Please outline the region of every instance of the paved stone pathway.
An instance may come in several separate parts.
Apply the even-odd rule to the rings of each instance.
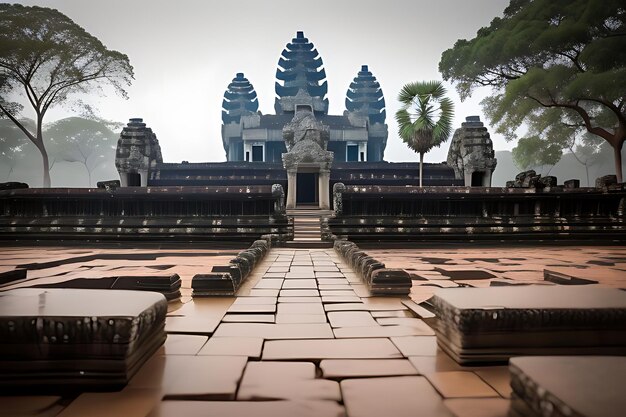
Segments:
[[[507,416],[510,400],[509,372],[506,366],[461,367],[438,348],[433,331],[418,314],[423,311],[408,297],[372,297],[356,275],[332,249],[306,249],[274,248],[254,270],[235,297],[191,298],[189,291],[184,291],[181,301],[171,303],[166,325],[168,338],[163,348],[146,363],[125,389],[111,393],[85,393],[74,399],[51,396],[22,398],[0,397],[0,407],[12,415],[109,416],[113,415],[165,417],[174,416],[323,416],[378,417],[382,415],[405,416]],[[461,257],[476,254],[460,250],[454,255],[390,250],[377,253],[386,260],[414,270],[419,279],[411,296],[416,301],[445,282],[455,283],[455,277],[440,277],[445,273],[478,267]],[[622,248],[606,250],[616,264],[626,261]],[[555,263],[556,253],[565,259],[565,252],[545,251],[546,262]],[[490,259],[481,259],[482,266],[499,265]],[[592,269],[608,267],[590,263]],[[500,260],[503,265],[514,261]]]

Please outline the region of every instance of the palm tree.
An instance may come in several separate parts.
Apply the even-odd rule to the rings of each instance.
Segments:
[[[395,115],[399,128],[399,134],[402,139],[409,147],[420,155],[419,186],[423,187],[423,155],[434,147],[438,147],[449,138],[452,129],[453,109],[453,102],[445,96],[446,90],[440,81],[429,81],[427,82],[415,82],[404,85],[397,99],[404,105]]]

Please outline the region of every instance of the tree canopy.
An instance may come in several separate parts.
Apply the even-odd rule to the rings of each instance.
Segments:
[[[395,114],[399,127],[399,135],[408,146],[420,155],[420,187],[423,183],[423,155],[434,147],[438,147],[449,138],[452,129],[453,109],[453,102],[445,96],[447,92],[440,81],[429,81],[427,82],[414,82],[405,85],[400,92],[398,99],[403,107]]]
[[[466,98],[478,87],[491,87],[494,94],[482,101],[483,109],[496,128],[496,132],[504,134],[507,139],[515,139],[517,129],[525,123],[529,142],[540,140],[547,141],[538,149],[566,149],[572,137],[588,132],[603,138],[613,148],[618,179],[622,182],[621,151],[626,136],[626,8],[622,0],[512,0],[501,18],[495,18],[488,27],[481,28],[472,40],[458,40],[453,47],[443,53],[439,66],[444,79],[453,81],[462,99]]]
[[[121,125],[101,120],[88,119],[77,117],[71,117],[56,121],[46,127],[44,133],[50,144],[50,154],[59,162],[79,163],[85,168],[88,178],[88,185],[92,187],[92,172],[100,165],[108,161],[113,162],[115,155],[115,150],[118,134],[114,133],[112,129],[121,127]]]
[[[0,116],[10,119],[37,148],[41,154],[43,162],[44,186],[50,187],[48,155],[42,129],[44,117],[49,109],[65,102],[75,94],[85,93],[99,87],[101,82],[111,85],[118,94],[126,98],[125,87],[131,84],[133,69],[126,55],[108,49],[98,40],[66,16],[54,9],[16,5],[0,4],[0,98]],[[34,112],[35,128],[31,129],[20,121],[24,107],[19,100],[20,95]]]

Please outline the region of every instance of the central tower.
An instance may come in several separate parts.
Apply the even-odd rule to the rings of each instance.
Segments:
[[[328,89],[325,71],[322,60],[314,46],[304,35],[303,31],[298,31],[295,38],[287,44],[280,57],[276,74],[275,93],[276,91],[275,108],[276,114],[294,114],[298,106],[308,105],[316,115],[326,115],[328,111],[328,100],[326,96]]]

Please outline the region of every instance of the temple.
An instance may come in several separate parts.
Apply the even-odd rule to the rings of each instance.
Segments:
[[[119,141],[116,161],[122,186],[219,186],[224,184],[262,186],[280,184],[286,192],[286,208],[307,205],[327,209],[332,207],[331,191],[336,183],[359,186],[383,185],[392,186],[413,186],[419,184],[419,164],[415,162],[391,163],[383,160],[388,136],[385,101],[381,86],[366,64],[362,66],[347,89],[343,115],[330,115],[326,74],[321,56],[303,32],[298,32],[281,53],[276,73],[274,114],[262,114],[259,110],[258,97],[252,82],[240,71],[226,88],[222,104],[222,122],[221,133],[226,162],[214,163],[163,163],[156,136],[141,119],[132,119],[122,133]],[[454,137],[447,163],[425,163],[423,184],[429,186],[490,186],[492,173],[496,164],[489,134],[476,115],[471,116]]]

